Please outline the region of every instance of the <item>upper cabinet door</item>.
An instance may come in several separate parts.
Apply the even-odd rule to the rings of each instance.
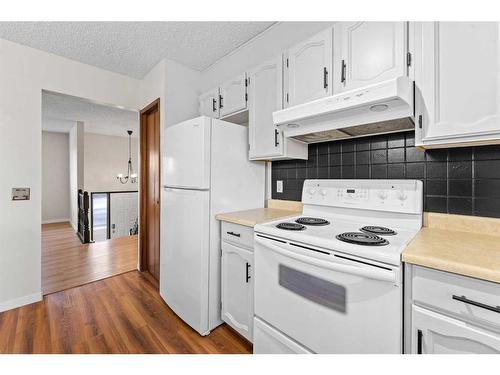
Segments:
[[[286,84],[285,107],[293,106],[307,102],[327,96],[332,95],[332,61],[333,29],[330,28],[289,49],[285,63],[286,75]]]
[[[220,91],[219,101],[220,113],[220,117],[223,118],[223,117],[245,109],[247,108],[246,81],[246,73],[243,73],[227,81],[221,85],[219,89]]]
[[[415,60],[416,138],[417,145],[431,147],[446,144],[460,145],[465,142],[491,143],[500,141],[500,30],[498,22],[425,22],[415,24]]]
[[[219,118],[219,89],[217,88],[199,96],[199,111],[201,116],[207,116],[213,118]]]
[[[253,69],[248,72],[249,115],[249,137],[250,149],[249,153],[250,159],[257,158],[277,156],[282,154],[283,147],[280,132],[273,123],[272,112],[282,109],[282,80],[283,66],[282,55],[265,63]]]
[[[407,74],[406,60],[407,46],[407,22],[349,22],[340,24],[337,40],[340,40],[340,54],[336,53],[335,67],[338,67],[338,74],[335,78],[335,92],[346,91],[365,86]]]

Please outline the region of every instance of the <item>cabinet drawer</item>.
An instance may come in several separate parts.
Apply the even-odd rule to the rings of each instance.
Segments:
[[[253,228],[237,224],[226,222],[223,221],[221,226],[222,230],[222,240],[233,243],[253,250],[253,236],[254,232]]]
[[[421,267],[413,266],[412,289],[412,294],[413,302],[419,305],[436,309],[457,317],[462,320],[467,320],[484,326],[493,327],[500,332],[500,284],[485,281]]]

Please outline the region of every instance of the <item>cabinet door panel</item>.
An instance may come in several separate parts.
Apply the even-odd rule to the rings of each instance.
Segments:
[[[213,118],[219,118],[219,92],[218,88],[210,91],[204,94],[200,95],[199,100],[199,111],[201,116],[207,116]]]
[[[422,128],[416,134],[417,145],[434,145],[463,142],[496,140],[500,139],[500,27],[498,22],[425,22],[416,24],[415,38],[417,66],[415,70],[416,92],[416,118],[422,117]]]
[[[220,117],[222,118],[227,115],[243,110],[247,108],[246,87],[246,75],[247,74],[243,73],[231,79],[224,83],[220,87],[220,94],[219,101],[220,113]]]
[[[500,354],[500,334],[479,328],[458,320],[413,305],[412,310],[412,353],[431,354]]]
[[[222,284],[222,319],[242,335],[250,341],[252,341],[253,333],[253,276],[252,278],[253,255],[251,252],[224,242],[222,244]]]
[[[406,74],[406,68],[405,59],[407,50],[406,35],[407,24],[403,22],[351,22],[341,24],[340,28],[341,52],[341,61],[337,60],[340,74],[336,78],[336,86],[339,91],[346,91],[383,81]],[[342,59],[345,65],[343,69]]]
[[[331,80],[332,72],[332,45],[333,29],[330,28],[293,47],[289,50],[287,55],[288,63],[286,67],[288,95],[288,101],[285,102],[285,106],[288,107],[300,104],[324,97],[332,94]]]
[[[249,77],[248,94],[249,92],[249,122],[250,158],[257,158],[281,155],[283,151],[283,143],[281,139],[281,135],[273,122],[272,112],[282,109],[282,55],[276,58],[253,69],[248,73]]]

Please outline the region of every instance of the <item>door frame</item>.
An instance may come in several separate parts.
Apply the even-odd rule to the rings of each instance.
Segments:
[[[157,110],[159,115],[160,137],[160,155],[161,155],[161,123],[160,98],[158,98],[140,111],[140,167],[139,190],[139,215],[140,219],[139,226],[139,271],[143,272],[147,270],[147,238],[145,229],[148,224],[147,204],[146,199],[147,184],[149,183],[148,179],[143,176],[146,176],[147,166],[146,162],[147,141],[146,132],[143,130],[146,123],[146,118],[149,113]],[[161,156],[160,157],[158,173],[160,177],[158,181],[158,190],[161,195]],[[157,219],[159,224],[162,215],[158,215]]]

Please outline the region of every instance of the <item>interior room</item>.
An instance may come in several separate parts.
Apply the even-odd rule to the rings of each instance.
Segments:
[[[42,97],[42,294],[49,294],[136,269],[138,260],[138,161],[139,149],[138,144],[139,116],[138,112],[101,104],[63,94],[43,91]]]
[[[415,354],[500,354],[500,22],[421,20],[397,17],[382,20],[336,21],[334,14],[323,16],[333,21],[298,21],[0,22],[0,117],[3,123],[0,144],[1,175],[0,248],[0,353],[43,354],[255,354],[345,354]]]

